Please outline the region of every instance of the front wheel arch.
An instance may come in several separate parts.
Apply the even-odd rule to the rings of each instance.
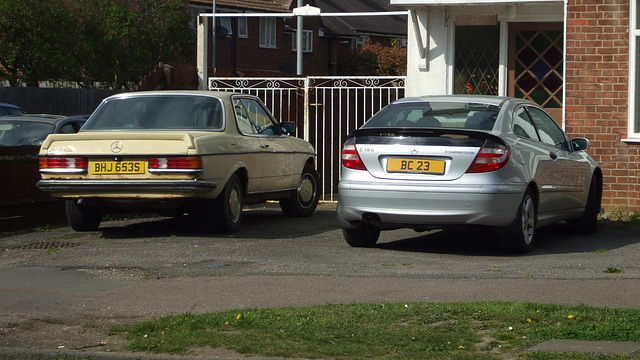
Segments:
[[[585,206],[585,210],[583,214],[580,218],[569,221],[572,224],[576,225],[578,231],[584,234],[592,234],[597,232],[598,224],[598,216],[601,210],[602,195],[603,189],[603,180],[601,171],[595,171],[590,182]]]

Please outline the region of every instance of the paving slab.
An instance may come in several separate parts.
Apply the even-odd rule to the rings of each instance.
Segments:
[[[571,352],[605,355],[627,355],[632,356],[640,354],[640,342],[622,342],[600,341],[588,341],[564,339],[555,339],[553,340],[549,340],[527,348],[526,351]]]

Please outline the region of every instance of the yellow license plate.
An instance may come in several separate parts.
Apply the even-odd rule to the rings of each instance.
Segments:
[[[445,168],[445,162],[441,160],[418,159],[414,158],[389,158],[387,164],[387,171],[390,172],[424,173],[433,174],[444,174]]]
[[[89,163],[91,174],[95,174],[97,175],[104,174],[145,174],[145,161],[95,161]]]

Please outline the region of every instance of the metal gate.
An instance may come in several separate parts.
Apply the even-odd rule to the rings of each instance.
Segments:
[[[350,132],[363,124],[370,117],[389,103],[403,97],[405,93],[405,77],[304,77],[282,78],[225,78],[211,77],[208,82],[209,90],[242,92],[259,96],[279,121],[296,121],[298,136],[312,143],[318,155],[317,168],[322,178],[321,191],[321,201],[336,201],[341,162],[341,146]]]

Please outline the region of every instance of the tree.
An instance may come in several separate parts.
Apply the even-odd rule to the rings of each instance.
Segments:
[[[407,67],[407,53],[406,48],[401,48],[396,41],[392,41],[392,46],[384,46],[379,43],[369,43],[362,46],[357,49],[356,54],[345,58],[341,61],[343,74],[373,76],[397,76],[406,75]]]
[[[96,87],[98,82],[104,87],[129,88],[131,83],[136,83],[159,63],[180,60],[189,55],[189,44],[195,41],[195,34],[190,25],[190,14],[187,0],[0,0],[0,46],[3,50],[0,56],[0,77],[9,81],[13,87],[23,82],[30,86],[37,86],[38,81],[51,78],[75,81],[86,87]]]
[[[195,40],[195,32],[189,27],[190,17],[187,0],[67,0],[76,20],[76,34],[80,40],[72,50],[73,57],[79,70],[77,73],[80,77],[77,81],[89,87],[96,82],[107,82],[117,89],[129,87],[130,83],[136,83],[154,67],[157,63],[181,59],[187,56],[189,49],[187,45]]]
[[[62,28],[65,32],[69,27],[69,19],[63,7],[59,6],[57,1],[53,0],[32,1],[28,0],[0,0],[0,49],[0,78],[8,80],[11,86],[16,86],[23,82],[30,86],[38,86],[38,81],[62,75],[65,71],[68,60],[67,54],[59,50],[66,45],[67,36],[58,37]]]

